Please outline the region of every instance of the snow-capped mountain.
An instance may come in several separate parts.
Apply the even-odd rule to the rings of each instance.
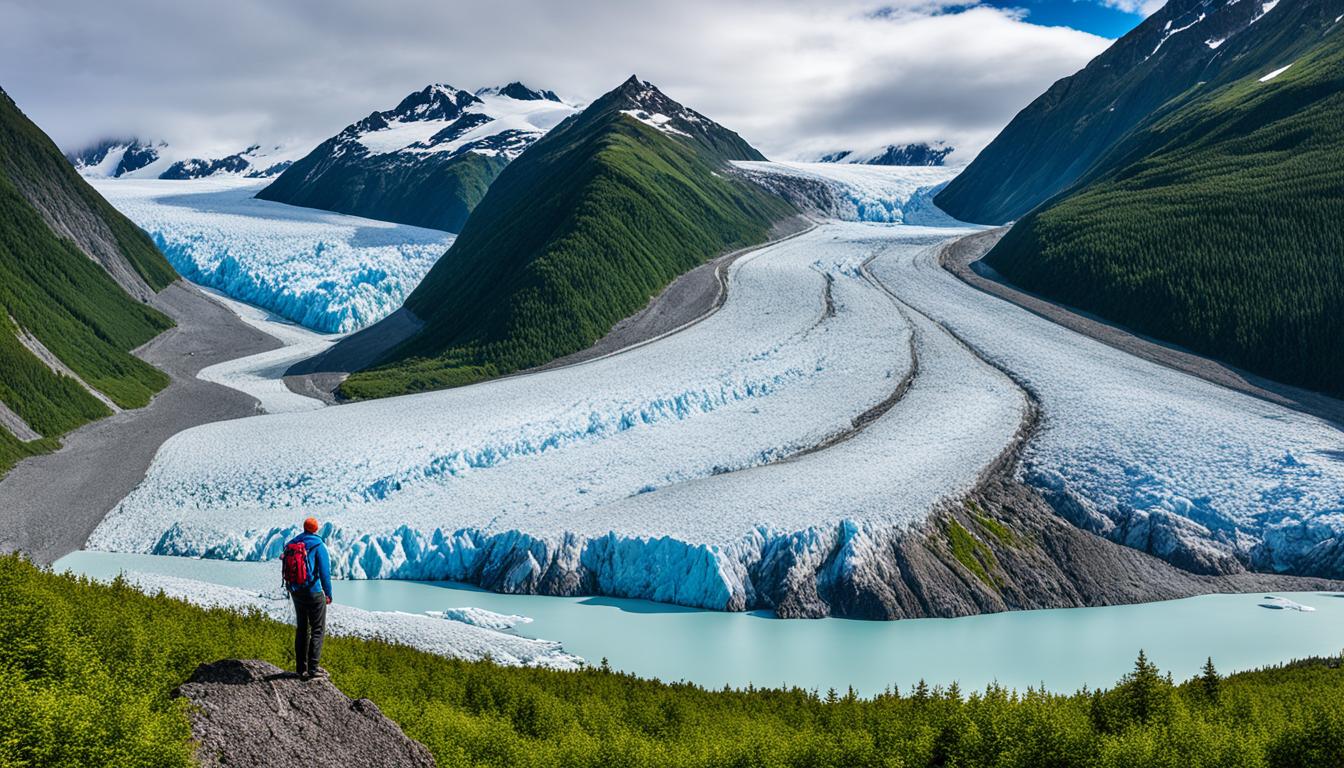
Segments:
[[[865,150],[840,150],[824,154],[818,158],[816,162],[896,166],[943,166],[948,155],[954,152],[954,148],[941,142],[930,143],[914,143],[901,145],[891,144]]]
[[[203,157],[179,150],[165,142],[150,142],[135,138],[105,140],[66,155],[79,173],[87,178],[132,178],[193,179],[221,175],[232,175],[253,178],[264,178],[278,175],[293,162],[302,151],[280,145],[265,148],[255,144],[240,152],[220,157]]]
[[[191,179],[222,175],[239,175],[249,178],[267,178],[277,176],[297,160],[298,152],[280,145],[265,149],[261,145],[253,144],[244,151],[216,159],[194,158],[176,161],[158,176],[163,179]]]
[[[457,232],[498,172],[549,130],[578,110],[548,90],[534,90],[516,82],[472,91],[436,83],[405,97],[395,108],[374,113],[350,125],[290,167],[258,196],[264,199]]]
[[[491,95],[498,96],[503,96],[522,101],[529,101],[546,100],[556,102],[563,102],[555,92],[550,90],[536,91],[528,88],[519,82],[515,81],[504,86],[480,88],[475,93],[478,97]]]
[[[614,91],[603,97],[604,101],[613,100],[625,108],[618,110],[623,114],[669,135],[693,139],[705,149],[725,160],[765,160],[765,157],[738,136],[704,115],[673,100],[652,84],[632,76]]]
[[[78,151],[67,153],[66,157],[81,175],[86,177],[117,178],[143,169],[159,160],[161,149],[166,148],[166,144],[146,142],[136,138],[104,139]]]
[[[347,397],[380,396],[457,385],[537,365],[589,347],[620,321],[639,310],[677,276],[717,253],[766,239],[776,224],[797,214],[795,208],[749,180],[730,161],[765,158],[733,131],[669,98],[652,85],[633,76],[548,133],[502,171],[445,256],[439,259],[399,311],[368,331],[339,342],[325,356],[291,367],[292,374],[366,367],[380,356],[378,370],[354,372],[340,391]],[[679,172],[671,184],[662,169],[672,167]]]

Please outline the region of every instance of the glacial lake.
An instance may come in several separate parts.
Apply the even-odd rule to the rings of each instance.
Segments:
[[[1325,593],[1264,593],[1208,596],[1131,606],[1025,611],[961,618],[875,622],[837,619],[784,621],[765,613],[736,614],[695,610],[636,600],[501,595],[454,583],[386,581],[338,581],[333,587],[337,602],[368,610],[418,612],[470,606],[535,619],[517,628],[518,635],[561,641],[567,650],[595,664],[605,657],[614,669],[669,681],[684,680],[707,686],[795,686],[822,691],[852,686],[862,695],[874,695],[893,683],[904,689],[919,680],[945,685],[956,680],[964,690],[978,689],[993,681],[1021,690],[1031,685],[1068,693],[1082,686],[1108,687],[1129,669],[1140,649],[1179,680],[1193,676],[1209,655],[1224,674],[1308,656],[1339,654],[1344,646],[1344,594]],[[163,574],[246,588],[269,576],[279,579],[278,563],[248,563],[78,551],[59,560],[54,568],[107,580],[123,570]],[[1313,613],[1267,607],[1266,594],[1314,607]]]

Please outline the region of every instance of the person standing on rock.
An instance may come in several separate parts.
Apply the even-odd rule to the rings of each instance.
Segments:
[[[303,532],[286,544],[282,557],[282,576],[284,584],[290,593],[295,607],[297,624],[295,641],[296,671],[301,678],[307,679],[327,674],[318,666],[325,632],[326,606],[331,603],[330,567],[328,554],[324,541],[316,534],[319,526],[315,518],[309,517],[303,521]]]

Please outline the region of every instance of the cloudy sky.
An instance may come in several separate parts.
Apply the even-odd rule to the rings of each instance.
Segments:
[[[227,153],[254,142],[314,145],[347,124],[433,81],[469,89],[519,80],[580,103],[590,101],[635,72],[686,104],[735,129],[768,155],[784,158],[892,142],[943,140],[961,148],[964,161],[1051,82],[1078,69],[1160,4],[1149,0],[876,0],[668,0],[664,2],[525,0],[458,1],[454,0],[232,0],[228,3],[161,0],[0,0],[0,86],[66,150],[111,136],[135,135],[201,151]]]

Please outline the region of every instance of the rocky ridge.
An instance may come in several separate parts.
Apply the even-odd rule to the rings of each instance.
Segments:
[[[436,763],[425,746],[409,738],[368,699],[350,699],[326,678],[304,680],[265,661],[230,659],[199,665],[188,681],[173,691],[172,696],[189,702],[189,717],[200,763],[205,766],[264,765],[331,765],[429,768]]]

